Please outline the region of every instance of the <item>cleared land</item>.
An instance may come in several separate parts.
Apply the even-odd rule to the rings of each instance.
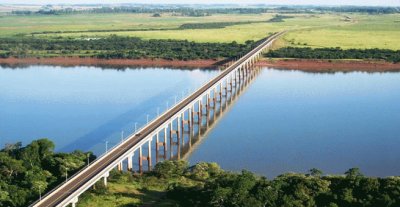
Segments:
[[[277,14],[223,14],[201,17],[193,17],[175,16],[171,14],[161,14],[161,17],[151,17],[151,14],[84,14],[60,15],[0,16],[0,37],[33,36],[43,38],[99,38],[111,35],[130,36],[139,37],[145,39],[172,39],[187,40],[199,42],[234,42],[243,43],[247,40],[257,40],[265,37],[268,33],[280,31],[287,29],[292,30],[278,43],[277,47],[287,46],[306,47],[330,47],[355,48],[377,48],[400,49],[400,42],[398,38],[400,34],[400,14],[377,15],[355,14],[290,14],[293,18],[285,19],[281,22],[267,22]],[[244,24],[228,26],[223,28],[197,29],[178,29],[183,24],[200,24],[214,22],[250,22]],[[250,23],[256,21],[265,21],[265,23]],[[152,31],[133,31],[147,29]],[[34,34],[44,32],[49,34]]]

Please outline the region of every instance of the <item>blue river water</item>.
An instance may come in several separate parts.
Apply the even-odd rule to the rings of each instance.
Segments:
[[[286,71],[264,68],[261,73],[248,87],[240,97],[190,155],[188,159],[192,164],[201,161],[211,161],[219,163],[224,169],[235,171],[247,169],[269,177],[273,177],[285,172],[304,172],[314,167],[330,174],[342,173],[352,167],[359,167],[366,175],[377,176],[400,175],[400,73],[366,73],[362,72],[340,73],[308,73],[296,71]],[[126,135],[134,130],[135,122],[138,128],[147,122],[147,115],[151,119],[161,112],[188,93],[216,75],[218,70],[189,70],[154,68],[103,69],[94,67],[76,67],[32,66],[25,68],[0,68],[0,145],[21,141],[26,144],[35,139],[45,137],[55,141],[58,151],[70,151],[76,149],[91,150],[99,154],[105,151],[105,141],[111,146],[119,141],[122,133]]]

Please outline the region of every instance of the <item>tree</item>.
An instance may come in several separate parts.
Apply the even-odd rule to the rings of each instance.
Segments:
[[[313,168],[309,170],[309,175],[318,177],[322,176],[323,172],[320,170],[316,168]]]
[[[352,168],[348,170],[345,173],[346,177],[348,178],[352,178],[361,177],[364,175],[361,173],[359,168]]]

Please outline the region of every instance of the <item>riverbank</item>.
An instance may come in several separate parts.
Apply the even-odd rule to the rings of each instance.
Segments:
[[[0,58],[0,64],[9,66],[13,67],[17,66],[38,65],[70,66],[75,66],[79,65],[84,66],[98,66],[121,67],[130,67],[134,66],[145,67],[175,67],[179,68],[183,67],[188,68],[213,68],[219,65],[219,60],[190,60],[186,61],[180,60],[150,59],[108,59],[90,58],[68,57],[41,58],[12,58]]]
[[[272,67],[277,69],[290,70],[297,70],[309,72],[351,72],[355,71],[370,72],[379,72],[400,71],[400,63],[393,63],[382,61],[350,60],[334,60],[302,59],[264,59],[256,63],[259,66]]]
[[[190,60],[186,61],[180,60],[150,59],[108,59],[90,58],[68,57],[57,57],[53,58],[0,58],[0,64],[13,67],[19,66],[38,65],[71,66],[78,66],[76,65],[89,66],[116,67],[130,67],[134,66],[139,67],[164,67],[187,68],[214,68],[220,66],[222,61],[209,59],[207,60]],[[256,63],[257,66],[271,67],[284,70],[299,70],[309,72],[350,72],[354,71],[373,72],[379,72],[400,71],[400,63],[393,63],[382,61],[350,60],[329,60],[307,59],[263,59]]]

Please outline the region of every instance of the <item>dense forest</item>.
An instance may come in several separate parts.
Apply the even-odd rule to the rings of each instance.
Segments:
[[[314,206],[323,207],[335,207],[339,206],[364,207],[370,206],[375,207],[381,206],[394,207],[400,206],[400,177],[378,178],[366,177],[362,175],[358,168],[353,168],[346,171],[344,176],[323,176],[321,171],[317,169],[311,169],[309,174],[302,174],[290,173],[281,175],[272,180],[262,177],[257,176],[250,172],[245,170],[240,173],[225,172],[221,170],[215,165],[211,165],[201,163],[176,172],[183,172],[177,176],[185,176],[204,181],[204,184],[189,187],[177,184],[172,185],[167,194],[169,198],[173,199],[179,202],[180,206],[197,206],[252,207],[258,206],[279,207],[283,206],[288,207]],[[164,163],[157,167],[155,171],[159,177],[164,176],[169,166],[174,166]]]
[[[38,139],[23,147],[20,142],[15,144],[9,144],[0,150],[0,207],[21,207],[26,206],[39,198],[39,195],[44,193],[50,190],[65,180],[66,176],[70,176],[85,166],[89,162],[95,159],[95,156],[90,152],[75,151],[70,153],[54,153],[54,143],[47,139]]]
[[[272,50],[265,54],[265,57],[280,58],[292,58],[315,59],[366,59],[383,60],[396,63],[400,62],[400,50],[395,51],[387,49],[352,49],[330,48],[315,48],[315,49],[307,47],[286,47],[275,50]]]
[[[398,7],[361,6],[277,6],[256,5],[259,7],[244,7],[229,5],[225,7],[222,5],[212,6],[214,5],[206,6],[200,6],[197,8],[192,7],[189,5],[175,5],[171,6],[165,5],[136,5],[117,6],[103,6],[98,8],[78,9],[69,8],[59,9],[54,9],[51,4],[44,7],[38,11],[22,10],[15,10],[10,13],[14,15],[60,15],[69,14],[92,13],[150,13],[148,14],[157,13],[172,13],[178,16],[194,16],[192,17],[209,16],[215,14],[246,14],[277,13],[319,13],[332,12],[351,13],[355,12],[373,14],[383,14],[400,13],[400,8]],[[100,5],[91,5],[95,7]]]
[[[127,185],[136,186],[145,190],[152,185],[157,185],[159,189],[164,189],[158,200],[174,201],[175,206],[187,206],[244,207],[248,206],[255,207],[259,206],[274,207],[282,206],[291,207],[310,207],[314,206],[327,207],[347,206],[356,207],[400,207],[400,177],[377,178],[364,176],[357,167],[350,169],[342,175],[324,175],[319,169],[312,169],[306,174],[291,173],[283,174],[273,179],[269,179],[244,170],[240,173],[224,171],[215,163],[199,163],[190,167],[186,161],[164,161],[156,165],[153,171],[141,175],[134,172],[122,172],[112,171],[110,181]],[[46,139],[36,140],[24,147],[19,143],[8,145],[0,151],[0,206],[15,207],[26,206],[38,198],[40,194],[50,190],[65,180],[65,176],[70,176],[96,158],[91,152],[75,151],[71,153],[54,153],[54,143]],[[108,189],[101,185],[97,185],[96,189],[90,190],[79,199],[85,202],[101,195],[110,195]],[[130,193],[138,193],[137,189]],[[125,196],[123,194],[116,197]]]
[[[12,57],[41,57],[64,56],[96,57],[99,58],[128,58],[132,59],[147,58],[159,58],[171,60],[177,59],[182,60],[209,59],[231,58],[247,52],[256,44],[254,41],[248,41],[244,44],[239,44],[235,42],[229,43],[197,43],[184,40],[143,40],[139,38],[131,37],[122,37],[113,35],[107,38],[77,39],[62,38],[58,39],[24,38],[6,38],[0,39],[0,51],[4,51],[0,55],[1,58]]]
[[[245,170],[240,173],[224,171],[215,163],[199,163],[190,167],[186,161],[164,161],[156,165],[154,171],[139,176],[129,172],[121,173],[113,171],[112,182],[120,183],[127,188],[131,186],[138,186],[138,191],[150,193],[153,185],[158,189],[165,189],[161,195],[163,195],[155,205],[165,206],[222,207],[314,207],[396,207],[400,206],[400,177],[377,178],[364,176],[358,168],[349,169],[342,175],[325,175],[318,169],[311,169],[308,174],[292,173],[283,174],[273,179],[268,179]],[[91,201],[101,202],[101,199],[109,199],[114,197],[111,191],[105,190],[88,192],[81,198],[89,205]],[[125,206],[142,206],[146,204],[142,203],[123,204]],[[128,190],[125,194],[116,194],[129,196]],[[123,188],[117,184],[114,188]]]

